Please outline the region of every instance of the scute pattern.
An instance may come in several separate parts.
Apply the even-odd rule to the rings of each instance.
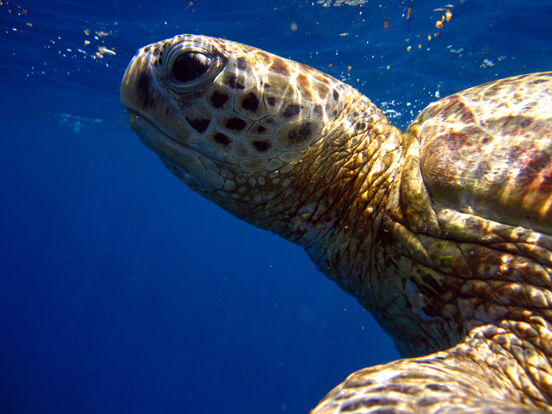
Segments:
[[[435,198],[448,206],[494,220],[551,232],[552,225],[552,132],[549,128],[552,104],[552,81],[549,74],[534,74],[483,85],[446,98],[428,107],[419,118],[421,125],[420,135],[424,137],[421,149],[421,160],[425,183]],[[488,115],[489,107],[494,111]]]

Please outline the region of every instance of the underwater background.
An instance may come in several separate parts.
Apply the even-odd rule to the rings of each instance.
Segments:
[[[552,1],[507,0],[403,1],[243,1],[63,1],[31,0],[14,3],[0,0],[0,413],[307,413],[322,397],[354,370],[400,358],[391,341],[357,303],[317,271],[301,248],[238,220],[196,194],[165,169],[156,156],[142,145],[127,124],[125,111],[118,103],[118,88],[125,69],[138,47],[179,34],[196,33],[238,41],[312,66],[358,88],[384,110],[394,124],[404,129],[426,105],[440,97],[495,79],[531,72],[552,70]]]

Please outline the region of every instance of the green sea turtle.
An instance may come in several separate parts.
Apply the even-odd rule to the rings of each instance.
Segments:
[[[320,271],[363,304],[390,336],[405,359],[355,372],[321,401],[312,413],[407,413],[524,413],[552,411],[552,113],[552,72],[531,74],[499,80],[449,96],[427,107],[404,133],[394,127],[373,103],[350,86],[314,69],[241,44],[202,36],[182,35],[141,48],[128,66],[121,85],[120,101],[128,110],[129,123],[142,142],[159,156],[167,168],[191,188],[239,218],[303,246]]]

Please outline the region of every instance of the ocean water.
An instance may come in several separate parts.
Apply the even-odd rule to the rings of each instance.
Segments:
[[[16,3],[0,1],[0,391],[0,413],[305,413],[352,371],[399,358],[392,342],[358,304],[318,272],[300,248],[234,218],[182,185],[139,141],[127,125],[125,110],[118,104],[118,87],[126,66],[139,47],[180,33],[197,33],[239,41],[305,63],[352,84],[384,109],[394,124],[404,129],[428,103],[462,89],[502,77],[552,69],[552,1],[509,0],[391,1],[339,2],[297,1],[73,1],[23,0]]]

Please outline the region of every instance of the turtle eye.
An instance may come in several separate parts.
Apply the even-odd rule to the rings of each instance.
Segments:
[[[183,35],[167,43],[163,56],[159,52],[158,60],[161,59],[161,64],[159,71],[160,78],[169,88],[178,93],[191,93],[207,86],[219,75],[226,65],[227,58],[225,54],[209,43],[190,35]]]
[[[190,82],[195,80],[207,72],[212,63],[212,58],[204,54],[195,52],[188,52],[182,54],[176,58],[172,66],[172,75],[174,79],[180,82]]]

